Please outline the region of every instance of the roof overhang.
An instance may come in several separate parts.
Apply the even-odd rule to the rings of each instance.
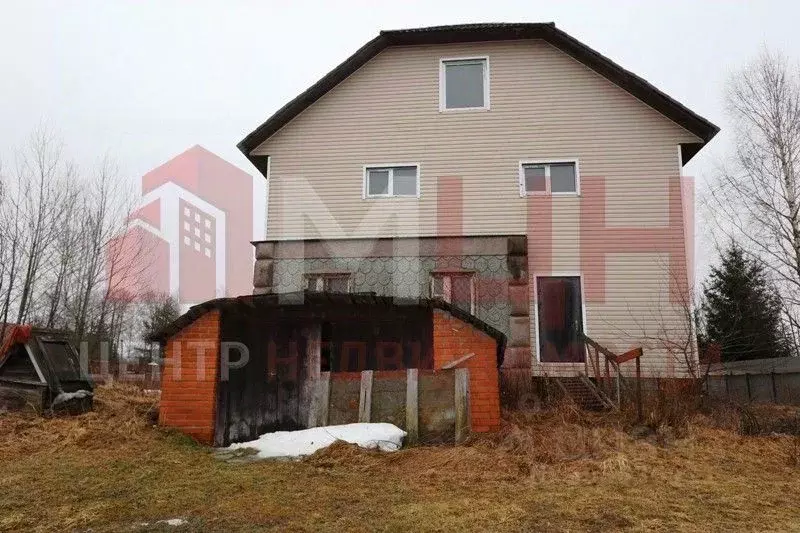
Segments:
[[[322,304],[333,304],[337,306],[360,306],[368,314],[370,306],[415,306],[442,310],[482,331],[497,341],[497,363],[498,367],[502,364],[507,340],[505,334],[477,317],[441,299],[385,296],[378,295],[373,292],[343,293],[330,293],[304,290],[286,293],[274,294],[248,295],[213,299],[191,307],[187,312],[159,330],[148,335],[147,342],[158,342],[163,346],[171,338],[205,314],[213,310],[242,312],[247,313],[257,312],[259,308],[272,308],[290,306],[312,306]]]
[[[718,133],[719,128],[708,120],[695,113],[642,78],[629,71],[557,28],[554,23],[484,23],[383,31],[305,91],[286,104],[242,140],[237,146],[265,177],[269,156],[250,155],[252,151],[294,118],[387,47],[392,46],[540,39],[552,45],[611,81],[699,138],[701,142],[680,145],[683,164],[687,162]]]

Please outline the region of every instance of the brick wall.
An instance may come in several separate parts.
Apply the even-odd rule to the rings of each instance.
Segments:
[[[173,427],[205,444],[213,444],[216,402],[216,385],[218,377],[219,357],[219,311],[213,310],[202,316],[168,340],[165,350],[165,361],[162,375],[159,425]]]
[[[497,347],[495,339],[470,324],[461,321],[443,310],[435,309],[433,329],[434,361],[434,368],[438,369],[448,363],[471,353],[476,355],[457,366],[468,368],[470,373],[470,401],[472,432],[484,432],[498,430],[500,423],[499,377],[497,366]]]

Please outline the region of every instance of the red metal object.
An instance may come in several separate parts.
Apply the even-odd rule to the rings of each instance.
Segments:
[[[30,338],[32,330],[32,326],[28,325],[14,325],[6,325],[7,330],[0,348],[0,362],[4,359],[6,354],[12,346],[18,343],[26,343]]]

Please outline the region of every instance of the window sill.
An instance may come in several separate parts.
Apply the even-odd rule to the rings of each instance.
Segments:
[[[490,111],[490,107],[481,107],[459,108],[448,108],[440,107],[439,112],[445,114],[454,113],[458,114],[459,113],[484,112]]]
[[[577,198],[581,197],[581,193],[577,192],[571,193],[529,193],[521,194],[520,197],[525,198],[531,197],[536,198]]]
[[[368,200],[372,201],[381,200],[416,200],[420,199],[420,195],[414,196],[410,195],[404,196],[399,195],[385,196],[378,196],[372,195],[374,196],[366,196],[362,197],[362,200]]]

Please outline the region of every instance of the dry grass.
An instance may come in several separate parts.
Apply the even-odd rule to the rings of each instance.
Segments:
[[[587,414],[565,405],[543,413],[512,414],[499,434],[475,438],[465,446],[417,447],[386,455],[340,443],[299,462],[224,463],[214,459],[208,450],[181,436],[150,427],[144,420],[153,400],[133,389],[99,388],[95,411],[75,418],[44,419],[15,414],[0,415],[0,530],[154,531],[171,529],[164,525],[139,526],[142,522],[181,517],[189,521],[181,530],[210,531],[440,531],[463,530],[525,531],[783,531],[800,529],[796,496],[800,491],[800,442],[796,437],[773,434],[766,436],[741,435],[727,427],[724,417],[696,416],[688,423],[685,437],[665,442],[630,437],[624,415]]]

